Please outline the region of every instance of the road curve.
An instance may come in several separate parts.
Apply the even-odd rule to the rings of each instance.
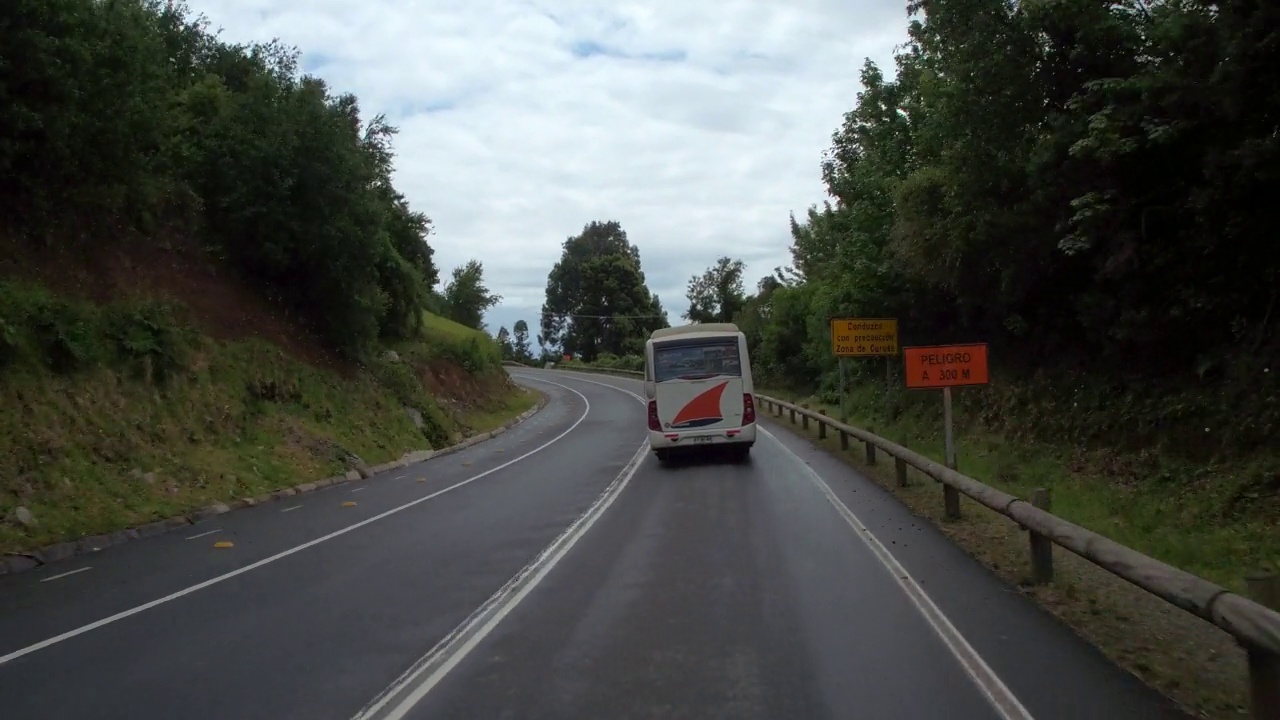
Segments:
[[[668,469],[643,452],[644,414],[637,383],[622,379],[519,369],[512,376],[550,395],[548,408],[490,442],[364,481],[213,518],[188,529],[0,579],[0,716],[18,718],[300,718],[313,719],[436,718],[1181,718],[1176,710],[915,518],[878,487],[805,441],[769,423],[746,466],[704,462]]]

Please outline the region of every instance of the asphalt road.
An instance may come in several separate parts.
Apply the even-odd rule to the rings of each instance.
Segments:
[[[707,461],[666,469],[642,449],[645,419],[637,381],[520,369],[516,378],[551,395],[547,409],[490,442],[364,481],[220,516],[188,529],[0,579],[0,718],[368,719],[379,718],[945,718],[949,719],[1182,718],[1175,709],[914,517],[872,483],[802,439],[769,423],[745,466]]]

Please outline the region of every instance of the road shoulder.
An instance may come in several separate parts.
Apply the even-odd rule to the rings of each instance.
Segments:
[[[828,470],[861,479],[862,495],[874,495],[884,511],[906,523],[924,523],[955,550],[955,556],[976,566],[1001,589],[999,594],[1026,599],[1023,604],[1060,627],[1065,640],[1086,645],[1095,656],[1089,663],[1103,662],[1140,689],[1132,688],[1125,692],[1156,695],[1168,706],[1159,717],[1187,717],[1186,712],[1208,717],[1238,717],[1235,709],[1194,707],[1188,698],[1197,696],[1193,688],[1170,688],[1167,683],[1152,682],[1149,663],[1155,648],[1162,647],[1189,663],[1201,663],[1204,645],[1197,645],[1199,639],[1215,649],[1227,635],[1215,627],[1181,611],[1066,551],[1055,549],[1055,581],[1047,586],[1034,586],[1028,583],[1027,537],[1016,524],[963,497],[961,520],[944,520],[942,494],[937,482],[913,472],[907,488],[897,487],[893,464],[882,462],[868,467],[859,451],[840,452],[836,434],[821,441],[815,433],[768,416],[765,421],[779,439],[798,450],[808,448],[806,463],[818,455]],[[1207,660],[1229,668],[1232,659],[1211,653]],[[957,602],[949,593],[942,602]],[[1018,673],[1018,664],[1010,662],[1010,667]]]

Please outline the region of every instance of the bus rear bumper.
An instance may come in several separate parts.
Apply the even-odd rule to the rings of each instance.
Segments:
[[[719,428],[712,430],[694,430],[677,432],[665,431],[649,431],[649,445],[652,450],[694,450],[702,448],[731,445],[752,445],[756,441],[757,433],[756,423],[752,423],[741,427],[729,428]]]

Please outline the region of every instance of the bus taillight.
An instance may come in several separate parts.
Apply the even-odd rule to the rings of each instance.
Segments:
[[[652,431],[661,431],[661,424],[658,413],[656,400],[650,400],[648,403],[648,428]]]
[[[742,424],[745,425],[756,422],[756,416],[753,396],[749,393],[744,393],[743,400],[743,409]]]

